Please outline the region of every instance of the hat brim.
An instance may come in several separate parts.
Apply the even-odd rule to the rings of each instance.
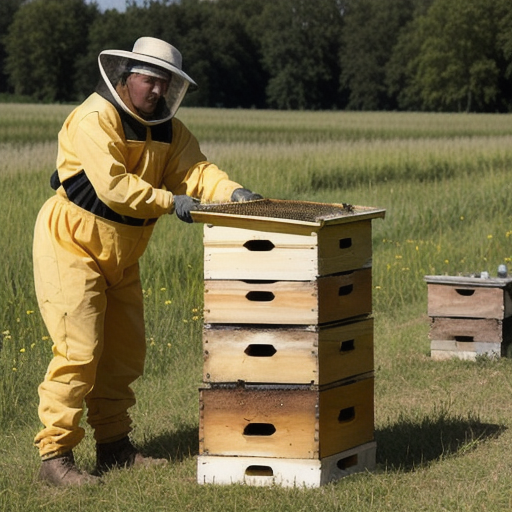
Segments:
[[[188,75],[184,71],[161,59],[137,53],[121,50],[105,50],[100,53],[100,55],[107,55],[124,59],[134,60],[139,62],[148,63],[163,69],[171,73],[179,76],[189,83],[189,90],[194,90],[198,88],[197,83]]]

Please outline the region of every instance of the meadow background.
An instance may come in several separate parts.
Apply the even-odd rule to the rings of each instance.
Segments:
[[[373,220],[373,298],[375,322],[375,436],[378,444],[376,472],[355,475],[317,489],[302,489],[202,486],[196,484],[196,458],[198,451],[198,390],[202,375],[202,225],[187,225],[170,216],[160,221],[142,263],[147,325],[148,353],[145,376],[135,384],[139,404],[132,410],[136,428],[132,438],[147,452],[172,459],[168,467],[145,470],[113,471],[100,488],[51,489],[34,482],[40,464],[31,440],[40,427],[37,415],[37,388],[49,361],[51,344],[37,310],[32,281],[31,244],[34,221],[41,204],[52,194],[48,181],[55,164],[57,133],[71,105],[0,105],[0,511],[129,511],[276,511],[512,511],[512,363],[511,359],[433,362],[429,356],[426,275],[488,271],[495,277],[499,263],[512,264],[512,205],[510,191],[512,160],[512,115],[481,114],[374,113],[180,109],[179,116],[198,137],[207,156],[238,181],[269,198],[348,203],[386,208],[386,218]],[[89,436],[75,452],[79,464],[90,471],[94,465],[94,446]]]

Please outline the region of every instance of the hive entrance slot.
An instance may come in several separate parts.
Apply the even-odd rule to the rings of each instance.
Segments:
[[[454,340],[458,342],[474,342],[474,337],[472,336],[454,336]]]
[[[251,240],[246,242],[243,246],[250,251],[259,252],[271,251],[276,246],[269,240]]]
[[[352,238],[343,238],[339,240],[339,248],[342,249],[347,249],[351,247],[352,245]]]
[[[353,290],[353,286],[351,283],[350,285],[346,285],[339,288],[338,296],[345,296],[350,294]]]
[[[338,421],[341,423],[349,422],[355,418],[355,409],[352,405],[352,407],[345,408],[341,410],[338,417]]]
[[[274,476],[273,470],[270,466],[258,465],[251,465],[246,468],[245,475],[248,476],[253,476],[270,477]]]
[[[456,293],[457,293],[462,296],[472,296],[475,292],[475,290],[473,289],[467,289],[464,288],[460,289],[455,289]]]
[[[341,342],[340,348],[340,352],[347,352],[351,351],[355,349],[355,340],[353,339],[349,339],[351,340],[348,340]]]
[[[277,431],[274,425],[270,423],[249,423],[244,429],[243,435],[248,436],[263,436],[267,437],[272,435]]]
[[[338,459],[337,466],[340,470],[346,470],[351,467],[356,466],[358,462],[358,458],[357,453],[353,455],[339,460]]]
[[[267,344],[251,344],[245,349],[244,353],[251,357],[272,357],[277,351],[273,345]]]
[[[274,293],[273,293],[269,291],[251,291],[246,294],[246,299],[253,302],[271,302],[275,297]]]

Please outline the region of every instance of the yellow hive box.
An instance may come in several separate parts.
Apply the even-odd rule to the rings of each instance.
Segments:
[[[322,386],[374,370],[373,328],[373,318],[366,318],[355,321],[322,327],[312,326],[301,328],[278,327],[272,328],[206,325],[203,331],[203,348],[204,354],[203,381],[207,383],[222,383],[242,381],[252,383],[303,384],[313,384]]]
[[[200,455],[245,456],[309,459],[317,459],[327,457],[374,440],[374,380],[372,375],[353,379],[333,388],[321,390],[297,386],[282,387],[276,386],[213,387],[200,389]]]

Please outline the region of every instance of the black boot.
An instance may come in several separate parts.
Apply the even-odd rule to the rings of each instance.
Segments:
[[[162,465],[168,462],[166,459],[160,459],[144,456],[133,446],[128,437],[122,439],[111,443],[96,444],[96,450],[97,460],[96,473],[100,475],[114,468],[125,468],[141,466]]]
[[[49,459],[43,460],[41,466],[38,477],[40,481],[56,486],[77,486],[95,484],[100,483],[100,478],[82,472],[76,467],[74,457],[71,451],[66,453]]]

